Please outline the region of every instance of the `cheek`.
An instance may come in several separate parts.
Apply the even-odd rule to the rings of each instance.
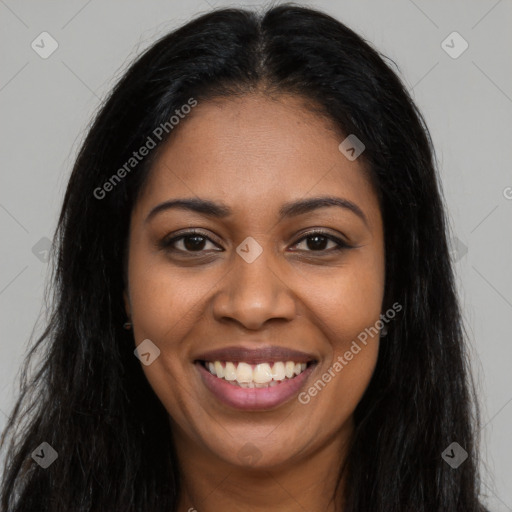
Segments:
[[[160,355],[150,364],[141,366],[153,390],[167,409],[177,414],[186,409],[185,405],[190,394],[187,385],[193,366],[186,363],[189,357],[188,350],[188,336],[200,322],[204,314],[203,301],[213,283],[207,280],[206,274],[200,275],[199,270],[174,268],[161,256],[157,257],[136,244],[130,254],[129,272],[130,294],[134,337],[137,344],[148,338],[159,347]]]
[[[382,303],[384,291],[384,266],[382,260],[373,257],[366,261],[362,258],[355,258],[345,266],[334,268],[326,275],[315,277],[316,285],[308,288],[306,308],[316,317],[320,328],[324,330],[325,337],[330,340],[330,344],[334,352],[345,351],[347,344],[378,321],[382,310]]]
[[[353,264],[338,269],[327,278],[322,278],[314,289],[310,289],[307,306],[309,313],[315,316],[309,320],[315,323],[329,342],[325,360],[311,386],[303,397],[303,403],[309,403],[314,408],[322,409],[323,413],[328,414],[332,425],[345,420],[353,411],[362,397],[371,379],[377,361],[379,348],[379,331],[376,325],[382,312],[382,302],[384,290],[384,262],[376,254],[367,259],[354,259]]]
[[[306,389],[299,398],[304,407],[309,408],[309,415],[314,415],[325,419],[320,427],[324,432],[334,432],[351,417],[362,398],[369,384],[376,365],[378,353],[378,340],[373,340],[366,346],[359,343],[359,348],[353,346],[340,354],[336,354],[332,361],[320,371],[316,378],[312,380],[310,387]],[[350,361],[346,356],[351,353]]]
[[[186,384],[188,378],[187,369],[183,362],[187,359],[186,344],[181,341],[190,329],[190,325],[198,321],[195,317],[194,303],[197,302],[196,293],[190,283],[169,270],[169,266],[152,261],[147,255],[134,251],[129,270],[130,296],[132,309],[133,333],[137,344],[148,338],[161,350],[159,356],[149,365],[142,365],[142,369],[152,389],[167,410],[179,415],[189,394]]]
[[[320,428],[325,432],[333,432],[352,415],[369,384],[376,365],[379,349],[379,331],[376,324],[380,317],[382,301],[382,287],[375,286],[370,275],[364,283],[358,273],[344,275],[330,281],[329,287],[325,286],[317,297],[310,296],[311,303],[310,310],[316,312],[316,318],[312,319],[328,341],[325,358],[310,385],[299,398],[300,403],[309,408],[310,413],[326,419]],[[316,431],[310,435],[319,435]]]
[[[163,343],[172,334],[173,339],[180,339],[181,333],[185,333],[193,322],[197,321],[198,311],[201,301],[208,289],[207,282],[191,269],[180,269],[174,268],[160,256],[156,258],[141,251],[134,250],[129,269],[130,294],[134,327],[137,337],[153,337]]]

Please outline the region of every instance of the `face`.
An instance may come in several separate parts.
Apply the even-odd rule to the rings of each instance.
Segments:
[[[368,335],[362,344],[360,335],[378,322],[384,293],[385,263],[382,217],[376,195],[364,172],[360,158],[350,162],[337,147],[343,139],[322,118],[308,111],[297,97],[283,96],[275,101],[256,94],[241,98],[199,103],[159,153],[131,217],[127,284],[125,306],[133,324],[135,344],[151,339],[148,363],[142,366],[149,383],[168,412],[174,434],[183,443],[201,450],[204,457],[237,465],[250,465],[265,468],[294,464],[324,447],[329,440],[351,435],[353,412],[367,387],[376,364],[379,345],[378,334]],[[175,200],[190,200],[189,204],[171,206]],[[337,201],[311,201],[325,196]]]

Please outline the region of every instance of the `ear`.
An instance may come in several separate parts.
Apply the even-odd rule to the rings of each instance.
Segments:
[[[127,290],[125,289],[123,293],[123,297],[125,308],[126,313],[129,319],[131,316],[131,308],[129,296]]]

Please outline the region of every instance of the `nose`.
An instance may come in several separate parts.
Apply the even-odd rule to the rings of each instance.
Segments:
[[[233,268],[224,277],[221,290],[215,295],[213,307],[214,316],[219,321],[232,320],[251,330],[259,330],[269,319],[279,319],[290,322],[296,315],[296,302],[295,295],[290,286],[276,268],[272,268],[271,260],[266,256],[270,251],[265,251],[254,261],[249,263],[242,258],[236,255]]]

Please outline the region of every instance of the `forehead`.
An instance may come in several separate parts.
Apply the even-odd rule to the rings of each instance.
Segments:
[[[247,220],[251,217],[260,218],[278,211],[281,204],[310,196],[329,195],[340,196],[356,203],[365,210],[370,220],[379,215],[376,195],[360,161],[350,161],[337,149],[344,136],[323,117],[306,108],[299,98],[288,96],[270,99],[261,95],[248,95],[241,98],[199,102],[191,114],[177,126],[165,146],[161,149],[151,169],[137,208],[142,214],[160,202],[175,198],[196,196],[229,204],[233,211]]]

